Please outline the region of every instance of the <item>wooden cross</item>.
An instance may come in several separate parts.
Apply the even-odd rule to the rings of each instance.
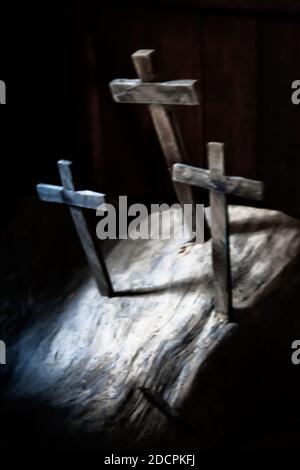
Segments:
[[[187,162],[185,150],[172,105],[199,105],[199,99],[196,87],[197,80],[182,80],[163,82],[153,82],[155,76],[152,63],[152,57],[155,51],[146,49],[147,50],[139,50],[132,55],[132,59],[139,79],[119,79],[111,81],[110,86],[114,100],[119,103],[128,103],[147,104],[149,109],[156,132],[166,160],[168,169],[171,173],[173,163]],[[193,196],[191,188],[187,185],[180,185],[173,181],[174,190],[181,205],[188,204],[192,204],[193,208],[193,227],[189,227],[195,230],[196,224],[196,215]]]
[[[67,204],[69,206],[72,218],[74,223],[89,265],[97,284],[100,293],[104,296],[109,296],[113,295],[113,289],[107,268],[103,257],[100,251],[96,249],[92,238],[90,234],[81,208],[87,208],[96,210],[99,206],[105,202],[103,194],[90,191],[75,191],[70,167],[72,162],[63,160],[59,160],[58,165],[62,186],[57,186],[45,184],[37,184],[37,191],[40,199],[44,201]]]
[[[263,182],[251,180],[238,177],[229,177],[224,175],[224,145],[221,143],[208,143],[208,150],[209,170],[206,170],[182,164],[175,164],[173,167],[173,179],[178,182],[197,186],[210,190],[211,225],[212,241],[212,255],[214,279],[215,291],[215,311],[225,315],[232,321],[232,303],[231,280],[230,257],[230,250],[228,230],[228,210],[226,202],[226,194],[230,194],[251,199],[261,200],[263,196]]]

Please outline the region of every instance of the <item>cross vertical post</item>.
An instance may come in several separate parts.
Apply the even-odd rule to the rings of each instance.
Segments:
[[[169,173],[172,169],[173,164],[186,161],[185,151],[177,120],[175,114],[170,105],[150,104],[148,106],[155,129],[166,160]],[[152,61],[152,57],[155,51],[153,50],[140,50],[131,55],[137,73],[142,82],[151,82],[155,76]],[[185,204],[192,204],[194,209],[194,200],[191,188],[187,185],[179,185],[174,181],[174,189],[178,199],[182,206]],[[195,221],[193,220],[193,228],[195,229]],[[195,211],[193,211],[193,219],[195,218]]]
[[[155,51],[152,49],[144,49],[136,51],[131,57],[135,68],[140,80],[114,80],[110,85],[114,99],[118,102],[127,103],[131,102],[136,103],[147,104],[161,147],[163,151],[169,172],[171,173],[173,164],[186,161],[186,154],[179,127],[172,105],[199,105],[199,99],[197,91],[195,87],[196,80],[181,80],[162,83],[154,82],[155,74],[152,62],[152,57]],[[179,202],[182,207],[186,204],[192,205],[192,226],[188,223],[189,228],[191,233],[196,230],[196,219],[197,215],[192,190],[188,185],[177,184],[177,182],[173,180],[173,187]]]
[[[228,224],[228,213],[225,193],[217,190],[210,190],[210,197],[211,219],[212,247],[212,259],[214,276],[215,296],[215,310],[230,318],[232,305],[231,292],[231,278],[229,241]],[[221,143],[207,143],[209,167],[211,175],[211,181],[218,187],[224,185],[225,179],[224,174],[225,170],[224,157],[224,145]]]

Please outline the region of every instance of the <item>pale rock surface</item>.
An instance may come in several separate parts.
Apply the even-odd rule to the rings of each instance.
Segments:
[[[209,353],[237,328],[214,311],[211,259],[211,241],[198,245],[181,240],[165,241],[142,240],[136,241],[124,240],[117,244],[108,257],[108,264],[115,290],[124,294],[110,299],[100,297],[93,279],[87,277],[79,288],[50,315],[40,315],[39,321],[28,327],[14,347],[19,356],[9,384],[10,398],[19,399],[33,398],[58,410],[67,410],[64,418],[66,429],[72,434],[100,434],[99,445],[142,445],[143,441],[159,440],[161,436],[172,433],[172,420],[180,426],[189,418],[180,412],[191,393]],[[278,212],[246,207],[230,206],[230,238],[233,284],[233,299],[237,323],[259,322],[265,311],[254,307],[277,288],[285,292],[286,286],[299,285],[300,223]],[[154,393],[153,401],[141,391],[142,386]],[[155,397],[160,397],[163,403],[160,410]]]

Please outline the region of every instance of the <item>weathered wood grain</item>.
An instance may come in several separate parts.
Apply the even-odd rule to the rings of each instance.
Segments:
[[[164,154],[169,172],[172,173],[172,164],[179,162],[186,161],[185,149],[174,112],[171,108],[158,105],[151,105],[149,108],[153,123]],[[175,180],[173,186],[177,197],[182,207],[186,204],[191,204],[193,212],[192,227],[190,227],[191,234],[196,225],[196,218],[195,203],[191,188],[187,185],[178,184]]]
[[[231,284],[230,261],[230,252],[228,230],[228,215],[226,201],[226,193],[256,199],[262,199],[264,186],[262,182],[234,177],[227,177],[224,173],[224,144],[212,142],[207,144],[208,157],[209,163],[209,170],[205,170],[190,166],[181,164],[174,164],[173,169],[172,176],[175,181],[185,184],[190,184],[210,190],[210,202],[212,214],[211,223],[212,240],[213,248],[212,254],[213,262],[215,285],[215,294],[216,310],[231,318],[232,307],[231,302]]]
[[[184,162],[187,160],[184,146],[177,120],[174,111],[171,106],[165,106],[157,102],[154,104],[149,104],[149,111],[162,149],[164,154],[169,172],[172,172],[172,165],[178,162]],[[152,61],[154,50],[140,50],[135,52],[132,56],[133,63],[141,81],[145,80],[149,81],[154,78],[155,74],[153,67]],[[178,184],[175,180],[173,185],[176,195],[181,205],[188,204],[192,204],[192,227],[190,227],[191,236],[196,227],[197,221],[196,219],[197,215],[194,205],[194,199],[191,188],[187,185]],[[198,104],[198,100],[193,104]],[[196,82],[193,80],[190,82]]]
[[[174,165],[173,170],[173,178],[180,183],[189,184],[202,187],[209,190],[222,191],[228,194],[255,200],[261,200],[264,192],[264,185],[262,182],[239,177],[225,176],[222,182],[215,181],[211,180],[211,171],[179,163]]]
[[[237,14],[237,9],[227,16],[223,14],[224,10],[214,10],[209,2],[211,11],[198,9],[196,0],[193,7],[174,8],[172,2],[168,2],[168,6],[162,13],[139,4],[135,14],[124,4],[118,19],[112,12],[98,12],[95,44],[97,63],[95,78],[100,96],[93,94],[93,102],[101,106],[100,126],[103,132],[105,149],[100,148],[96,154],[96,165],[103,161],[108,168],[107,182],[113,189],[117,178],[122,179],[123,170],[114,171],[115,155],[127,153],[126,157],[133,167],[136,161],[140,161],[140,146],[132,143],[138,117],[138,126],[149,143],[144,151],[144,158],[139,167],[139,178],[132,172],[128,172],[126,179],[130,188],[140,185],[133,194],[143,194],[146,198],[152,192],[162,199],[170,195],[166,184],[165,194],[161,183],[160,190],[152,188],[152,179],[145,178],[155,145],[155,137],[151,134],[147,117],[142,114],[142,110],[128,110],[128,115],[133,117],[126,125],[127,130],[116,143],[111,142],[111,122],[122,129],[124,110],[107,102],[107,91],[97,72],[102,69],[107,79],[121,77],[134,78],[125,57],[142,45],[155,48],[159,57],[159,78],[166,80],[180,78],[199,78],[202,95],[199,109],[180,109],[180,125],[190,163],[205,168],[205,143],[215,140],[226,143],[230,152],[230,174],[261,180],[266,184],[265,207],[288,210],[300,208],[300,195],[298,180],[300,172],[300,159],[294,156],[300,147],[299,116],[299,106],[291,106],[290,87],[293,80],[299,78],[300,37],[299,16],[292,21],[285,15],[280,16],[273,0],[261,15],[266,17],[261,23],[241,2],[232,1],[241,14]],[[120,31],[127,41],[117,41],[114,31]],[[202,202],[208,194],[199,191],[199,197]],[[203,128],[198,115],[203,112]],[[274,112],[274,102],[281,113]],[[85,12],[92,17],[92,13],[85,7]],[[117,75],[117,70],[123,70],[123,75]],[[280,140],[273,137],[278,135],[282,136]],[[252,205],[248,200],[243,202],[248,205]],[[116,27],[109,27],[112,21]]]
[[[54,186],[41,184],[37,185],[37,191],[40,198],[44,201],[63,203],[68,204],[73,221],[87,259],[89,265],[97,284],[100,293],[104,296],[111,296],[113,293],[113,289],[107,268],[101,251],[96,249],[94,242],[89,232],[87,224],[81,209],[82,207],[95,209],[104,202],[104,195],[87,191],[75,192],[72,175],[70,169],[71,161],[61,160],[57,163],[63,187]]]
[[[155,52],[155,49],[141,49],[132,54],[132,60],[137,74],[141,81],[142,82],[151,82],[155,79],[155,74],[152,61],[152,58]]]
[[[230,256],[229,242],[228,223],[228,216],[226,200],[226,195],[224,191],[212,190],[210,192],[211,221],[212,243],[212,258],[214,278],[215,294],[215,308],[218,313],[224,314],[226,318],[231,318],[232,311],[231,300],[231,279]],[[224,168],[225,164],[224,159],[224,148],[223,144],[217,143],[210,143],[207,145],[208,153],[209,167],[212,181],[217,187],[224,186]]]
[[[114,100],[119,103],[153,104],[178,105],[199,105],[199,100],[196,88],[197,80],[180,80],[157,83],[144,83],[139,79],[116,79],[111,82],[110,86]]]
[[[92,191],[87,190],[79,191],[73,191],[67,190],[60,186],[51,185],[45,184],[37,184],[37,191],[40,199],[46,202],[52,202],[70,205],[79,207],[83,208],[92,209],[96,210],[99,206],[105,203],[105,198],[104,194],[100,194]]]

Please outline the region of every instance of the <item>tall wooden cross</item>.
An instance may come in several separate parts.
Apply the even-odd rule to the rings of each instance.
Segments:
[[[155,51],[151,49],[139,50],[132,55],[133,64],[140,79],[119,79],[113,80],[110,84],[112,95],[115,101],[119,103],[126,103],[147,104],[149,109],[156,132],[166,160],[168,168],[171,174],[173,164],[187,161],[184,147],[179,128],[174,111],[173,105],[199,105],[199,98],[196,87],[197,80],[182,80],[163,82],[154,82],[155,76],[152,61],[152,57]],[[181,205],[188,204],[193,204],[193,227],[190,228],[195,230],[196,214],[193,195],[191,188],[187,185],[178,185],[175,180],[173,184],[176,195]]]
[[[198,186],[210,190],[211,227],[212,239],[212,256],[215,291],[215,309],[218,313],[222,313],[232,320],[232,299],[231,282],[230,251],[228,225],[228,210],[226,200],[226,194],[230,194],[251,199],[262,200],[264,187],[262,182],[236,177],[229,177],[224,175],[224,145],[221,143],[209,143],[207,146],[208,150],[209,170],[206,170],[182,164],[175,164],[173,167],[173,178],[176,182]]]
[[[90,191],[75,191],[70,167],[72,162],[63,160],[59,160],[58,165],[62,186],[57,186],[45,184],[37,184],[37,191],[40,199],[44,201],[67,204],[70,209],[71,215],[92,273],[96,281],[100,293],[104,296],[109,296],[113,295],[113,288],[105,262],[100,250],[97,250],[90,234],[81,208],[95,209],[105,202],[103,194]]]

